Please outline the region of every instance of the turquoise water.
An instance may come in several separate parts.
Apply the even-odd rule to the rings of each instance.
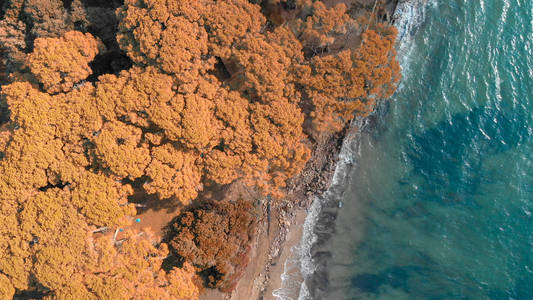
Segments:
[[[375,126],[369,133],[363,135],[356,156],[357,166],[350,171],[345,189],[342,193],[343,207],[339,212],[334,236],[329,243],[332,257],[328,264],[330,273],[326,299],[533,299],[533,0],[448,0],[437,1],[428,7],[426,20],[407,44],[402,63],[404,74],[401,87],[389,102],[380,108]]]

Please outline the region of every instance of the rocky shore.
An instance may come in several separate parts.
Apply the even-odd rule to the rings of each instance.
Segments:
[[[280,258],[285,258],[292,247],[300,241],[301,237],[301,227],[305,219],[306,211],[311,204],[315,195],[319,195],[325,192],[331,183],[337,160],[344,138],[349,130],[349,126],[346,129],[337,134],[331,136],[318,143],[315,148],[312,157],[298,177],[294,179],[287,197],[281,202],[274,205],[270,208],[270,225],[266,217],[260,221],[252,248],[251,261],[244,275],[231,295],[227,295],[226,299],[273,299],[271,291],[280,286],[272,286],[273,281],[280,285],[279,279],[283,271],[284,260]],[[300,232],[292,236],[291,243],[286,243],[289,235],[296,231]],[[267,205],[263,206],[263,215],[267,216]]]
[[[251,261],[236,288],[231,294],[222,296],[226,299],[236,300],[241,299],[276,299],[271,292],[281,287],[281,276],[284,271],[284,264],[292,248],[300,243],[302,236],[302,228],[307,212],[315,197],[323,194],[331,185],[342,146],[346,139],[352,139],[357,138],[357,133],[363,123],[364,130],[372,130],[374,114],[365,119],[359,119],[346,126],[340,133],[330,136],[316,143],[311,158],[304,169],[293,181],[290,187],[288,196],[281,202],[270,207],[270,225],[266,217],[260,220],[256,237],[252,246]],[[323,283],[327,286],[327,274],[323,268],[328,257],[328,253],[321,252],[318,243],[311,250],[311,255],[317,267],[313,275],[307,279],[308,285],[316,287],[309,291],[312,297],[319,297],[320,289],[316,288]],[[331,232],[339,208],[338,203],[332,203],[330,208],[326,208],[321,211],[315,229],[315,234],[319,235],[317,240],[324,243],[333,232]],[[385,6],[385,11],[381,11],[379,17],[383,21],[393,24],[400,19],[399,13],[403,13],[410,2],[426,2],[407,0],[389,0]],[[219,299],[222,295],[216,291],[205,295],[203,299]],[[266,204],[263,208],[264,217],[268,214]]]

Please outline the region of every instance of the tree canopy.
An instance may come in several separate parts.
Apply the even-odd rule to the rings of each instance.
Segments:
[[[23,291],[37,291],[49,299],[197,299],[199,293],[194,276],[199,272],[210,286],[230,291],[246,263],[245,257],[250,243],[251,204],[244,201],[217,202],[210,200],[183,210],[175,221],[169,245],[160,242],[148,232],[129,229],[137,209],[127,200],[133,193],[132,182],[140,182],[143,191],[162,200],[171,198],[177,207],[189,206],[205,188],[217,189],[240,180],[262,195],[281,199],[287,192],[287,184],[305,167],[317,136],[339,132],[357,114],[364,115],[373,109],[377,100],[391,96],[400,77],[394,49],[396,33],[393,27],[375,24],[364,30],[349,14],[345,4],[329,7],[320,1],[295,1],[293,17],[279,23],[252,1],[125,0],[121,6],[110,0],[105,6],[94,6],[93,1],[11,0],[4,3],[0,25],[0,48],[8,57],[8,84],[1,86],[0,107],[8,107],[9,119],[0,128],[0,293],[5,299]],[[183,267],[163,270],[161,263],[170,254],[184,259]],[[120,58],[95,74],[96,62],[110,54]],[[357,47],[349,47],[342,41],[350,31],[362,38]],[[279,1],[265,1],[272,5],[284,5]]]
[[[168,242],[172,253],[189,262],[197,268],[209,287],[216,287],[224,290],[231,291],[247,265],[249,257],[250,243],[254,227],[253,208],[251,204],[242,200],[239,200],[231,203],[210,201],[204,202],[201,206],[192,208],[181,213],[170,226],[170,234],[173,238]]]

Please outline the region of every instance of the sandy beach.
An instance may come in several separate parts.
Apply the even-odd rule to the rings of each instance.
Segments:
[[[284,200],[272,207],[270,227],[265,217],[258,222],[258,228],[252,247],[249,264],[243,276],[239,281],[234,291],[229,296],[218,292],[208,292],[203,295],[201,299],[226,299],[230,300],[251,299],[276,299],[272,294],[275,290],[280,288],[282,284],[281,277],[285,270],[285,263],[292,253],[291,249],[299,244],[302,238],[304,221],[307,215],[307,211],[315,196],[321,194],[327,190],[331,183],[339,152],[347,130],[328,137],[317,144],[311,159],[304,169],[294,181],[290,192]],[[297,275],[290,279],[298,281]]]
[[[275,264],[271,266],[270,273],[271,280],[266,287],[264,295],[264,300],[272,300],[278,299],[272,295],[274,291],[282,287],[282,276],[285,271],[286,263],[291,263],[287,260],[293,259],[296,254],[292,252],[294,248],[299,246],[302,239],[304,222],[307,214],[305,210],[298,210],[294,219],[294,223],[290,225],[286,240],[280,252],[280,256],[275,260]],[[299,268],[290,268],[299,273],[297,274],[291,273],[291,284],[300,285],[303,281],[303,277],[299,271]],[[298,295],[294,293],[294,299],[298,299]]]
[[[261,227],[253,245],[250,262],[245,273],[239,282],[235,290],[227,299],[235,300],[244,299],[276,299],[272,294],[273,291],[281,287],[281,276],[284,272],[284,264],[287,259],[292,254],[291,249],[299,244],[302,237],[303,225],[305,218],[306,212],[303,208],[296,211],[292,220],[283,224],[271,224],[270,234],[267,234],[266,226]],[[206,299],[221,299],[219,298],[210,298],[216,295],[206,295]],[[273,245],[282,245],[280,248],[273,247]],[[284,242],[282,241],[281,237],[285,237]],[[218,297],[222,296],[219,293]]]

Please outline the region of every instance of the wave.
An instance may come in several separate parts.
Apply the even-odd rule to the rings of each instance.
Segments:
[[[400,0],[396,8],[393,16],[394,24],[398,30],[398,41],[400,45],[400,51],[402,48],[402,44],[409,45],[411,39],[416,33],[421,24],[426,20],[426,9],[428,4],[433,4],[436,2],[431,2],[427,0]]]
[[[345,188],[349,178],[348,174],[356,166],[360,148],[361,134],[372,130],[372,116],[369,118],[357,118],[352,121],[350,128],[358,130],[349,130],[349,132],[355,132],[345,138],[339,154],[339,159],[332,179],[332,183],[328,190],[321,196],[316,196],[309,209],[303,227],[302,239],[299,244],[291,249],[292,255],[284,262],[284,272],[281,276],[282,282],[281,287],[273,292],[273,296],[280,300],[304,300],[318,298],[328,289],[327,272],[325,265],[329,253],[318,250],[334,233],[335,220],[338,210],[343,205],[342,201]],[[407,71],[411,56],[410,45],[413,37],[425,19],[427,5],[433,2],[426,0],[400,0],[393,15],[394,23],[398,30],[398,56],[403,72]]]
[[[299,244],[291,249],[292,255],[284,262],[284,272],[281,276],[282,281],[281,288],[274,291],[273,296],[280,300],[296,300],[312,299],[312,292],[308,287],[306,280],[316,273],[316,269],[317,265],[314,256],[313,248],[319,240],[324,241],[326,232],[317,230],[317,225],[326,222],[330,219],[323,216],[326,207],[338,208],[342,206],[341,198],[343,189],[347,180],[347,175],[355,164],[354,158],[357,156],[359,136],[369,124],[368,119],[362,118],[356,118],[352,123],[350,127],[360,129],[349,131],[356,133],[347,135],[344,140],[339,155],[339,159],[333,176],[331,185],[327,191],[321,196],[316,196],[308,210],[303,226],[302,238]],[[325,223],[323,227],[328,227]]]
[[[335,232],[332,230],[338,211],[343,205],[342,201],[345,187],[349,178],[348,174],[356,164],[356,158],[358,156],[360,141],[360,136],[370,124],[369,119],[363,118],[356,118],[349,127],[358,129],[350,131],[356,134],[348,135],[344,140],[339,155],[339,159],[333,176],[331,185],[327,191],[321,196],[316,196],[312,204],[310,212],[304,223],[304,232],[301,243],[300,269],[304,279],[301,285],[300,291],[298,299],[303,300],[315,298],[318,289],[327,288],[327,283],[323,282],[325,271],[320,261],[328,258],[327,253],[320,253],[317,246],[326,242]]]

